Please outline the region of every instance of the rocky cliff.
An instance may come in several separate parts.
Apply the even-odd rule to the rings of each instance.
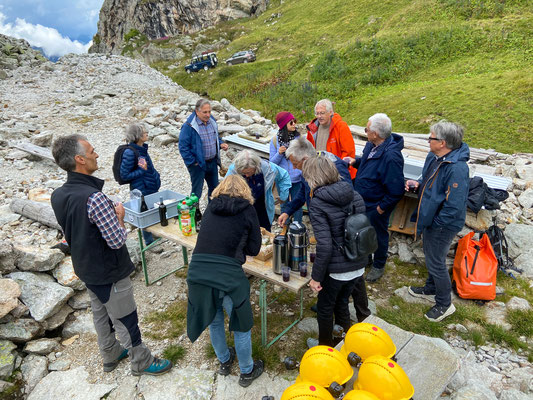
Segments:
[[[11,76],[11,71],[23,65],[29,65],[34,66],[42,63],[47,60],[40,52],[31,48],[28,42],[22,39],[18,39],[0,34],[0,79],[5,79],[9,76]]]
[[[208,27],[222,21],[251,16],[258,14],[265,10],[269,0],[163,0],[159,1],[149,0],[105,0],[100,11],[98,26],[98,31],[94,38],[93,46],[88,51],[92,53],[103,53],[120,54],[125,35],[135,30],[144,35],[149,39],[156,39],[169,36],[192,33]]]

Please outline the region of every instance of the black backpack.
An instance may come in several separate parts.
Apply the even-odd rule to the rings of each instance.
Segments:
[[[510,269],[520,273],[524,272],[522,270],[514,266],[513,260],[509,258],[508,251],[508,244],[506,238],[502,229],[498,227],[496,221],[496,217],[493,217],[493,225],[489,227],[487,231],[485,232],[487,235],[493,248],[494,252],[498,262],[498,269],[507,275],[511,277],[516,279],[511,271],[507,271]]]
[[[370,223],[369,219],[364,212],[359,212],[356,209],[356,203],[354,200],[346,210],[348,214],[344,223],[344,244],[341,246],[333,239],[338,248],[349,261],[354,261],[373,253],[378,249],[377,235],[375,229]]]
[[[112,169],[115,180],[121,185],[130,183],[130,181],[126,181],[121,178],[120,172],[120,168],[122,163],[122,159],[124,151],[129,148],[133,151],[135,155],[136,161],[134,165],[137,165],[137,161],[139,157],[139,153],[136,149],[131,146],[124,144],[119,146],[115,152]]]

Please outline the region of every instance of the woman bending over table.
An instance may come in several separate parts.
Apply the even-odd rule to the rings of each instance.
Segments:
[[[263,360],[252,361],[251,329],[253,324],[253,316],[250,301],[250,287],[249,282],[242,268],[247,255],[256,256],[261,248],[261,236],[259,222],[253,206],[254,200],[246,182],[240,175],[228,175],[214,190],[202,220],[202,227],[189,266],[187,280],[189,292],[187,316],[187,334],[193,343],[209,325],[211,342],[220,364],[218,374],[225,376],[229,374],[236,355],[240,370],[239,386],[246,387],[262,374],[264,367]],[[233,331],[235,347],[227,347],[223,308],[229,316],[229,330]]]

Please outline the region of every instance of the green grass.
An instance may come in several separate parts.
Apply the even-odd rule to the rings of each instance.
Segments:
[[[144,333],[147,336],[157,340],[161,340],[171,338],[177,338],[185,332],[186,326],[187,301],[176,301],[167,307],[166,311],[158,312],[153,312],[145,317],[144,322],[151,324]]]
[[[186,353],[186,349],[184,347],[177,345],[169,345],[163,352],[163,357],[169,360],[174,364],[176,364],[182,359],[183,359]]]
[[[291,111],[302,121],[312,120],[314,103],[320,98],[329,97],[336,103],[336,109],[349,124],[364,125],[371,114],[384,111],[392,118],[394,131],[426,133],[430,124],[444,118],[462,123],[466,129],[466,141],[473,147],[492,148],[504,152],[533,152],[531,108],[533,104],[533,53],[530,27],[533,23],[531,0],[403,0],[382,2],[362,0],[355,4],[339,0],[324,3],[317,0],[293,0],[288,2],[273,1],[266,12],[256,17],[224,22],[202,32],[204,44],[224,37],[232,42],[217,52],[221,64],[212,71],[187,75],[182,68],[189,61],[184,59],[176,70],[168,70],[169,63],[157,63],[156,67],[186,88],[218,100],[225,97],[238,107],[258,109],[271,120],[282,108]],[[256,49],[257,62],[226,67],[222,61],[236,51],[249,48]],[[272,13],[281,13],[281,18],[271,18]]]

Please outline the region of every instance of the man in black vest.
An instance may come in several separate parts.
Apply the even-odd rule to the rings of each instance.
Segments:
[[[168,360],[155,358],[142,342],[132,284],[129,275],[133,272],[134,268],[125,245],[127,234],[124,224],[124,208],[121,203],[115,204],[101,191],[105,182],[91,175],[98,169],[97,161],[98,155],[86,138],[80,135],[69,135],[58,139],[53,143],[52,153],[58,166],[67,171],[67,182],[53,192],[51,200],[54,212],[70,247],[75,274],[86,284],[90,297],[94,323],[103,364],[104,373],[115,369],[121,360],[129,356],[131,361],[131,370],[133,375],[160,375],[172,369],[172,363]],[[115,330],[118,335],[118,341],[115,335]]]

